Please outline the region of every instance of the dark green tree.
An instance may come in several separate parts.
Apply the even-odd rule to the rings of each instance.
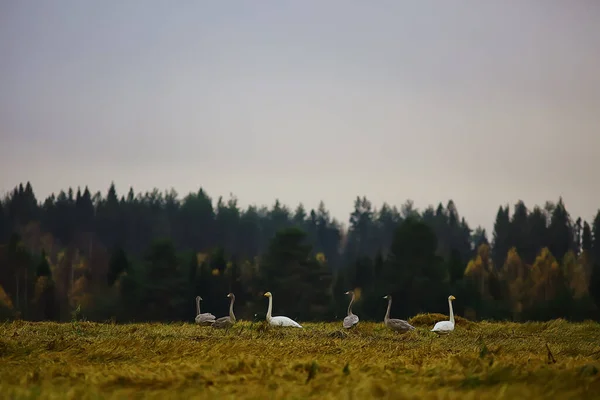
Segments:
[[[501,206],[499,207],[494,225],[494,229],[492,243],[492,259],[494,264],[497,268],[504,264],[505,257],[511,247],[510,232],[511,228],[508,204],[505,208]]]
[[[0,243],[4,243],[7,237],[7,235],[10,230],[10,228],[3,203],[0,200]]]
[[[535,258],[543,248],[548,246],[548,219],[546,213],[539,206],[535,206],[529,216],[529,235],[528,239],[531,245],[530,252],[526,255],[527,258],[520,256],[526,263],[533,264]]]
[[[443,300],[447,297],[445,290],[447,275],[441,258],[436,255],[437,245],[437,239],[432,229],[426,224],[414,218],[410,218],[403,221],[396,230],[392,244],[382,276],[384,282],[381,289],[387,294],[392,294],[397,304],[395,311],[401,315],[414,315],[425,310],[437,309],[436,304],[443,304]]]
[[[186,301],[185,294],[181,289],[185,286],[185,276],[186,270],[181,268],[181,264],[172,241],[167,239],[156,239],[144,257],[144,284],[143,311],[139,310],[141,315],[145,316],[148,320],[161,320],[174,321],[186,318],[184,314]]]
[[[45,250],[42,250],[41,256],[36,268],[36,276],[39,277],[43,276],[51,278],[51,271],[50,266],[48,262],[47,257]]]
[[[218,200],[216,209],[217,209],[215,222],[217,243],[221,245],[228,254],[233,254],[236,250],[238,243],[238,234],[241,214],[238,205],[237,197],[231,196],[229,200],[225,203],[220,196]]]
[[[591,248],[592,258],[594,262],[600,262],[600,208],[595,216],[595,217],[592,223],[591,231],[592,235],[592,239]]]
[[[537,253],[529,239],[530,239],[530,231],[528,210],[523,201],[518,201],[515,205],[513,214],[510,223],[510,239],[509,244],[517,249],[517,253],[521,256],[521,258],[530,262],[534,260]]]
[[[306,210],[303,204],[301,202],[297,207],[292,218],[294,225],[299,228],[304,229],[304,226],[306,221],[307,215]]]
[[[488,245],[490,244],[487,235],[486,229],[479,226],[475,230],[471,236],[471,240],[473,252],[472,256],[473,254],[474,256],[476,249],[478,249],[482,244],[486,244]]]
[[[255,206],[249,206],[242,214],[240,218],[239,229],[239,235],[240,239],[238,243],[237,254],[246,259],[252,260],[260,253],[260,249],[264,247],[264,241],[260,222],[262,222]]]
[[[124,249],[120,246],[117,246],[112,253],[109,263],[109,268],[107,274],[107,283],[111,287],[124,272],[128,271],[130,264]]]
[[[461,255],[459,251],[455,249],[452,249],[449,258],[447,262],[447,268],[449,275],[450,283],[453,284],[462,279],[464,272],[465,268],[465,264],[463,263]]]
[[[178,222],[182,247],[196,251],[207,251],[214,243],[214,233],[215,215],[211,199],[201,187],[197,193],[192,193],[185,197],[180,208]]]
[[[592,225],[592,244],[591,248],[592,258],[592,268],[589,286],[589,292],[598,309],[600,309],[600,210],[598,210]]]
[[[55,305],[55,284],[52,278],[52,274],[45,250],[43,249],[36,267],[36,275],[38,279],[36,283],[36,291],[34,300],[34,304],[37,309],[37,314],[36,318],[42,320],[53,320],[57,319],[58,315]]]
[[[569,250],[574,250],[574,238],[573,229],[570,217],[561,198],[560,197],[558,202],[552,211],[550,222],[548,229],[549,239],[549,249],[556,259],[561,260]]]
[[[272,240],[260,266],[260,280],[264,291],[272,291],[278,312],[295,319],[299,318],[303,320],[318,320],[332,313],[332,305],[329,291],[332,281],[331,271],[317,262],[312,255],[312,247],[307,241],[307,233],[295,227],[290,227],[277,232]]]
[[[591,229],[587,221],[584,221],[583,225],[582,234],[581,245],[582,251],[587,252],[589,253],[592,249],[592,236]]]

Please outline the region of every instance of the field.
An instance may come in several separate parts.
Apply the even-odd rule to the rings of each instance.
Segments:
[[[447,399],[600,398],[600,324],[590,322],[578,324],[557,320],[545,323],[473,323],[461,319],[452,335],[439,338],[429,331],[436,316],[424,315],[411,320],[418,329],[403,336],[387,330],[382,323],[362,323],[353,331],[341,333],[341,323],[304,323],[305,329],[267,327],[265,323],[240,322],[227,332],[188,323],[119,325],[86,322],[54,323],[7,322],[0,326],[0,392],[3,398],[19,399],[46,398],[100,399],[170,398],[323,399],[331,398],[352,399],[380,398],[399,399]]]

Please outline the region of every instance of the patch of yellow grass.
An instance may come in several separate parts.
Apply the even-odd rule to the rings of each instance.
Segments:
[[[378,398],[401,399],[449,399],[598,398],[600,394],[600,324],[591,322],[575,324],[558,320],[545,323],[469,323],[466,330],[458,323],[455,332],[439,338],[432,332],[430,323],[402,336],[380,324],[361,322],[354,330],[342,332],[341,323],[303,323],[304,329],[270,327],[263,323],[240,322],[228,331],[187,324],[140,324],[122,325],[80,322],[66,324],[17,322],[0,325],[0,392],[3,398],[20,399],[40,398],[105,399],[126,399],[135,398],[168,399],[240,398],[249,399],[355,399]]]

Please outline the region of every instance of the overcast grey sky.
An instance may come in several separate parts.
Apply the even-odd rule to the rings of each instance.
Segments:
[[[380,1],[336,0],[307,1],[116,1],[1,1],[0,5],[0,192],[30,179],[39,198],[79,184],[105,193],[112,179],[121,194],[132,184],[136,191],[174,187],[182,196],[203,186],[213,198],[233,192],[242,203],[272,204],[276,197],[293,207],[299,202],[314,208],[322,198],[334,216],[346,223],[356,195],[365,195],[379,207],[384,200],[399,206],[409,197],[419,209],[452,198],[472,226],[481,225],[491,228],[498,205],[523,199],[529,207],[562,195],[571,214],[590,220],[600,205],[600,167],[600,2],[593,0],[496,0]]]

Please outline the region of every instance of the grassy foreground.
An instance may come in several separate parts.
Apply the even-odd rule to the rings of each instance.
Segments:
[[[397,399],[447,399],[600,398],[600,323],[573,324],[560,320],[543,323],[472,323],[462,320],[451,335],[439,338],[430,332],[432,316],[421,316],[411,320],[418,329],[401,337],[380,324],[361,322],[354,331],[341,332],[341,323],[305,323],[303,329],[269,327],[262,323],[240,322],[228,332],[189,324],[142,324],[122,325],[83,322],[65,323],[33,323],[17,321],[0,325],[0,392],[2,398],[19,399],[40,398],[109,399],[232,398],[263,399],[339,398],[346,399],[384,398]]]

